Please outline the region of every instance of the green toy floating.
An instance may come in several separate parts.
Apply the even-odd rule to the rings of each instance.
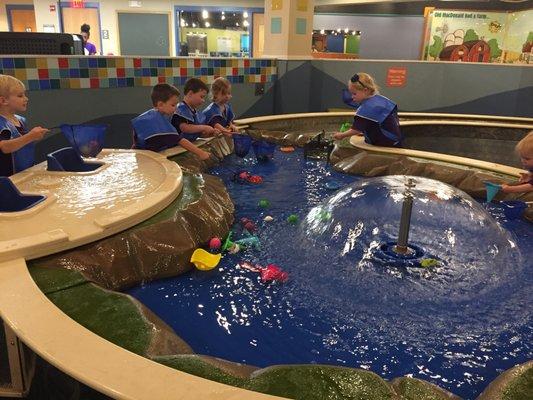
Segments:
[[[429,258],[425,259],[422,259],[420,262],[420,266],[424,268],[427,268],[437,266],[439,265],[439,261],[435,259]]]
[[[342,124],[339,130],[342,134],[342,132],[346,132],[347,130],[351,129],[351,123],[347,122],[346,122]]]
[[[297,215],[293,214],[292,214],[287,217],[287,222],[291,224],[295,224],[297,223],[299,219]]]
[[[262,208],[266,209],[266,208],[270,207],[270,202],[268,200],[264,199],[263,199],[259,201],[258,204],[259,207]]]

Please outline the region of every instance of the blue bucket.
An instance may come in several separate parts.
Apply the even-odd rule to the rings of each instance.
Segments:
[[[96,157],[103,147],[104,143],[105,133],[108,127],[107,125],[72,125],[64,124],[60,126],[60,128],[64,135],[75,150],[83,157]]]
[[[250,136],[239,134],[235,134],[231,136],[233,136],[234,146],[234,151],[237,156],[243,158],[247,155],[250,149],[252,143],[252,139]]]
[[[521,218],[523,214],[527,207],[527,205],[525,202],[517,200],[507,201],[501,202],[504,212],[505,216],[509,219],[517,219]]]
[[[266,141],[262,140],[253,141],[252,146],[256,157],[258,161],[268,161],[273,158],[274,152],[276,147],[276,143],[270,143]]]

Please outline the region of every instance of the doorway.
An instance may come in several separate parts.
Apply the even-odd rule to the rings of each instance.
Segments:
[[[6,9],[8,24],[9,31],[14,32],[37,32],[36,25],[35,13],[33,5],[21,5],[23,4],[13,5],[7,4]]]
[[[81,25],[86,24],[90,25],[90,35],[89,42],[94,44],[96,46],[97,54],[102,54],[100,22],[99,8],[98,3],[84,3],[84,8],[72,7],[69,5],[72,3],[59,3],[60,9],[62,32],[74,34],[80,34],[80,29]]]
[[[264,50],[265,33],[264,14],[262,13],[254,13],[253,16],[253,56],[257,58],[261,58],[263,56]]]

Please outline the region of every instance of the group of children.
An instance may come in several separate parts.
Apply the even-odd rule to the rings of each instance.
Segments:
[[[202,160],[206,160],[210,157],[209,153],[198,147],[193,142],[199,137],[210,137],[222,134],[231,135],[237,131],[237,127],[233,123],[234,115],[230,104],[231,96],[231,85],[227,79],[220,77],[215,79],[211,87],[213,102],[202,112],[198,110],[205,100],[210,88],[199,78],[191,78],[185,83],[183,100],[179,102],[180,91],[175,87],[165,83],[154,85],[151,96],[153,108],[145,112],[132,120],[134,135],[134,148],[158,151],[179,145],[185,149],[195,154]]]
[[[199,137],[210,137],[223,134],[230,136],[239,131],[233,123],[234,116],[230,103],[231,97],[231,85],[227,79],[220,77],[215,79],[211,87],[213,102],[201,112],[198,108],[204,103],[209,91],[207,84],[198,78],[191,78],[185,83],[183,99],[180,103],[180,91],[175,87],[165,83],[154,85],[151,95],[153,107],[132,120],[134,148],[160,151],[178,145],[198,156],[202,160],[207,160],[211,155],[193,143]],[[9,176],[33,165],[35,141],[40,140],[49,130],[39,126],[28,131],[24,119],[17,114],[26,111],[28,102],[23,83],[10,75],[0,75],[0,176]],[[374,79],[366,73],[357,73],[348,81],[348,89],[345,94],[345,102],[356,110],[352,127],[344,132],[338,132],[333,135],[334,139],[340,139],[354,135],[363,135],[368,143],[381,146],[400,146],[402,140],[396,104],[380,94]],[[517,144],[516,149],[527,172],[522,175],[517,185],[502,185],[502,192],[533,192],[533,132],[531,132]]]

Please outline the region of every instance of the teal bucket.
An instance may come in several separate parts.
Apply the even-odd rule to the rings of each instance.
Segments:
[[[486,203],[490,203],[492,200],[501,189],[501,185],[486,181],[487,182],[484,182],[486,189]]]

